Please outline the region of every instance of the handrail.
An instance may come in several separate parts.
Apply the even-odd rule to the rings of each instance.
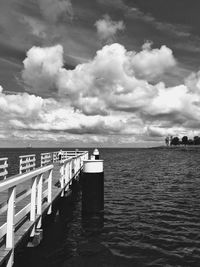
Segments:
[[[35,157],[35,154],[30,154],[32,155],[22,155],[18,157],[20,158],[26,158],[31,157]]]
[[[1,161],[4,161],[9,159],[6,157],[2,158],[0,158]]]
[[[47,165],[49,166],[41,167],[40,167],[30,172],[25,173],[21,174],[18,174],[7,179],[2,181],[0,181],[0,192],[2,192],[10,188],[11,187],[16,186],[25,181],[29,180],[34,177],[41,174],[46,172],[47,171],[51,169],[53,169],[53,165]]]

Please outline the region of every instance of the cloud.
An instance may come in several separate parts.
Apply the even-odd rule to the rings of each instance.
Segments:
[[[113,115],[107,116],[96,115],[94,116],[88,116],[78,111],[74,111],[67,102],[50,98],[44,98],[26,93],[22,93],[13,95],[6,95],[3,91],[1,86],[0,89],[1,90],[0,97],[0,112],[2,116],[2,123],[5,129],[11,129],[27,131],[27,130],[34,131],[64,132],[72,134],[118,134],[123,130],[125,122],[121,117]]]
[[[196,72],[198,73],[193,73],[195,72],[191,73],[185,80],[185,83],[188,88],[189,88],[190,92],[199,92],[200,90],[200,71]]]
[[[20,130],[24,128],[28,128],[26,125],[31,122],[32,123],[37,123],[40,119],[40,114],[41,110],[45,108],[45,104],[43,99],[34,95],[30,95],[26,93],[18,94],[12,94],[8,95],[2,92],[0,94],[0,112],[1,116],[0,131],[3,130],[4,137],[0,138],[0,139],[4,139],[13,140],[13,139],[12,135],[15,130]],[[25,136],[22,138],[21,139],[25,139]]]
[[[28,25],[30,28],[32,35],[34,35],[35,36],[43,39],[47,37],[46,31],[46,27],[43,22],[37,19],[32,18],[34,17],[23,16],[22,21],[23,23]]]
[[[32,116],[35,116],[41,109],[44,103],[43,99],[41,97],[33,95],[30,95],[26,93],[9,95],[4,94],[2,90],[0,93],[0,111],[10,116],[21,116],[25,118]]]
[[[55,45],[57,46],[43,48],[37,47],[32,47],[27,53],[27,58],[23,62],[24,66],[24,70],[22,72],[22,77],[28,89],[30,88],[35,93],[46,93],[49,91],[53,92],[57,90],[56,85],[57,76],[60,70],[63,66],[63,49],[61,45]]]
[[[157,92],[157,87],[147,82],[147,79],[160,75],[166,70],[176,64],[175,60],[170,49],[163,45],[160,49],[144,49],[140,52],[128,51],[121,45],[117,44],[107,45],[98,51],[94,59],[86,63],[80,64],[73,70],[68,70],[63,67],[63,50],[62,46],[58,45],[51,47],[44,48],[36,47],[31,48],[27,53],[27,57],[24,61],[24,69],[22,74],[25,84],[29,87],[29,91],[42,95],[54,92],[59,97],[65,98],[73,108],[77,109],[88,115],[108,115],[110,109],[117,110],[122,110],[133,111],[139,109],[147,100],[152,98]]]
[[[153,49],[147,41],[140,52],[126,50],[124,46],[117,43],[105,46],[97,52],[95,57],[88,62],[77,65],[74,70],[65,70],[63,57],[64,51],[61,45],[57,45],[50,47],[33,47],[27,52],[27,56],[24,62],[24,68],[22,76],[30,94],[26,93],[15,95],[6,95],[0,87],[0,111],[5,119],[5,127],[17,131],[35,131],[49,133],[57,135],[63,133],[68,135],[87,136],[86,140],[106,140],[114,145],[116,142],[127,143],[131,140],[143,142],[161,141],[163,136],[170,134],[179,134],[200,127],[200,77],[199,73],[191,75],[184,84],[168,87],[161,81],[157,84],[151,81],[156,76],[162,78],[162,74],[169,68],[175,67],[176,61],[171,50],[165,46]]]
[[[38,3],[41,11],[46,20],[52,23],[56,23],[59,19],[68,17],[72,18],[73,14],[73,12],[72,5],[70,0],[38,0]]]
[[[110,41],[114,38],[118,31],[121,31],[125,29],[125,25],[124,25],[123,21],[115,21],[111,20],[110,16],[108,15],[104,15],[103,18],[95,22],[95,25],[97,29],[97,33],[100,39],[106,41]]]
[[[143,45],[143,51],[132,56],[131,59],[131,66],[135,73],[136,77],[148,80],[154,78],[159,75],[164,73],[168,68],[176,66],[176,61],[173,56],[171,49],[163,45],[160,49],[151,49],[150,45],[148,42]]]

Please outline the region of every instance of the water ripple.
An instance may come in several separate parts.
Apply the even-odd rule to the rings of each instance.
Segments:
[[[200,258],[200,178],[200,168],[199,151],[157,150],[159,149],[143,150],[132,150],[106,151],[104,155],[105,165],[106,181],[105,186],[106,218],[103,238],[116,255],[121,257],[137,259],[143,266],[199,266]],[[116,227],[107,229],[108,225],[115,225]],[[111,234],[108,229],[112,229]]]
[[[54,245],[45,238],[39,252],[42,260],[33,265],[34,259],[29,255],[30,261],[27,266],[46,266],[51,267],[84,266],[91,267],[98,266],[121,267],[128,266],[141,267],[151,266],[156,267],[185,266],[200,267],[200,150],[156,149],[101,149],[101,156],[104,160],[105,178],[105,207],[104,218],[95,218],[84,221],[81,217],[81,202],[78,198],[71,212],[67,212],[67,218],[71,219],[50,227],[49,234],[56,232]]]

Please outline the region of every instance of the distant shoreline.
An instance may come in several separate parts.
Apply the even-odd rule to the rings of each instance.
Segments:
[[[149,149],[168,149],[166,150],[170,149],[183,150],[188,150],[196,148],[199,149],[200,147],[200,145],[185,145],[187,146],[182,145],[178,145],[176,146],[162,146],[152,147]]]

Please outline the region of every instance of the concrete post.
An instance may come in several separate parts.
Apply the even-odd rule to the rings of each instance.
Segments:
[[[82,188],[82,213],[85,214],[91,214],[98,213],[104,210],[104,175],[103,164],[103,160],[85,160],[83,163],[83,167]]]

